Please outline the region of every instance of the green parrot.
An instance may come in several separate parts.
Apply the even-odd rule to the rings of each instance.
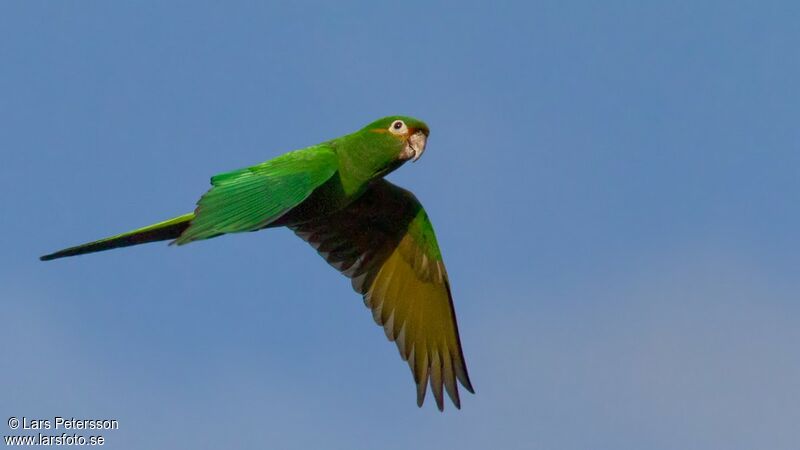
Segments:
[[[118,235],[58,251],[40,258],[46,260],[171,239],[173,244],[181,245],[226,234],[286,226],[311,245],[329,264],[351,279],[354,290],[361,294],[375,321],[383,327],[389,340],[396,342],[401,356],[410,366],[417,389],[417,404],[421,407],[429,384],[439,410],[443,410],[443,387],[456,407],[461,408],[456,379],[470,392],[474,393],[467,371],[460,341],[448,278],[432,226],[424,209],[412,193],[382,178],[409,160],[416,161],[424,152],[430,129],[423,121],[403,116],[390,116],[374,121],[359,131],[308,148],[292,151],[255,166],[220,174],[211,178],[212,187],[199,200],[194,212]]]

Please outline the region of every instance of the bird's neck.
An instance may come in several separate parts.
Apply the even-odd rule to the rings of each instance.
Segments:
[[[363,139],[350,139],[346,137],[333,144],[339,159],[339,173],[343,189],[346,196],[353,199],[357,198],[368,187],[371,182],[384,176],[399,167],[403,162],[380,153],[378,146],[370,145],[370,142]]]

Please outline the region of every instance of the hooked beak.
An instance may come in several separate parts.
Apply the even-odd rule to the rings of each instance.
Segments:
[[[416,130],[408,139],[406,145],[406,151],[404,152],[407,156],[406,159],[412,159],[412,162],[416,162],[421,157],[425,150],[427,138],[427,134],[421,130]]]

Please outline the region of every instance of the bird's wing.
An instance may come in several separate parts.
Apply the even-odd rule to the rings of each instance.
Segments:
[[[417,386],[417,402],[421,407],[429,383],[439,409],[443,410],[443,386],[458,409],[460,405],[456,379],[470,392],[474,392],[469,379],[460,342],[448,279],[432,226],[423,208],[413,194],[384,180],[378,180],[359,199],[343,210],[332,215],[291,227],[297,235],[308,242],[335,268],[352,279],[353,288],[362,295],[376,322],[383,327],[389,340],[396,342],[402,358],[408,362]]]
[[[303,201],[318,187],[327,181],[337,171],[337,158],[333,150],[326,146],[320,145],[287,153],[276,158],[251,167],[217,175],[211,178],[212,188],[198,200],[195,216],[190,225],[174,242],[179,245],[228,233],[257,230],[276,220]]]

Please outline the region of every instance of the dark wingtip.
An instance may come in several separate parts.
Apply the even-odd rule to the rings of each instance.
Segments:
[[[57,258],[56,254],[47,254],[49,255],[44,255],[39,257],[39,260],[42,261],[49,261]]]
[[[456,376],[459,381],[464,388],[470,393],[475,394],[475,391],[473,387],[468,373],[465,364],[462,362],[460,371],[457,371]],[[463,355],[462,360],[463,362]]]

